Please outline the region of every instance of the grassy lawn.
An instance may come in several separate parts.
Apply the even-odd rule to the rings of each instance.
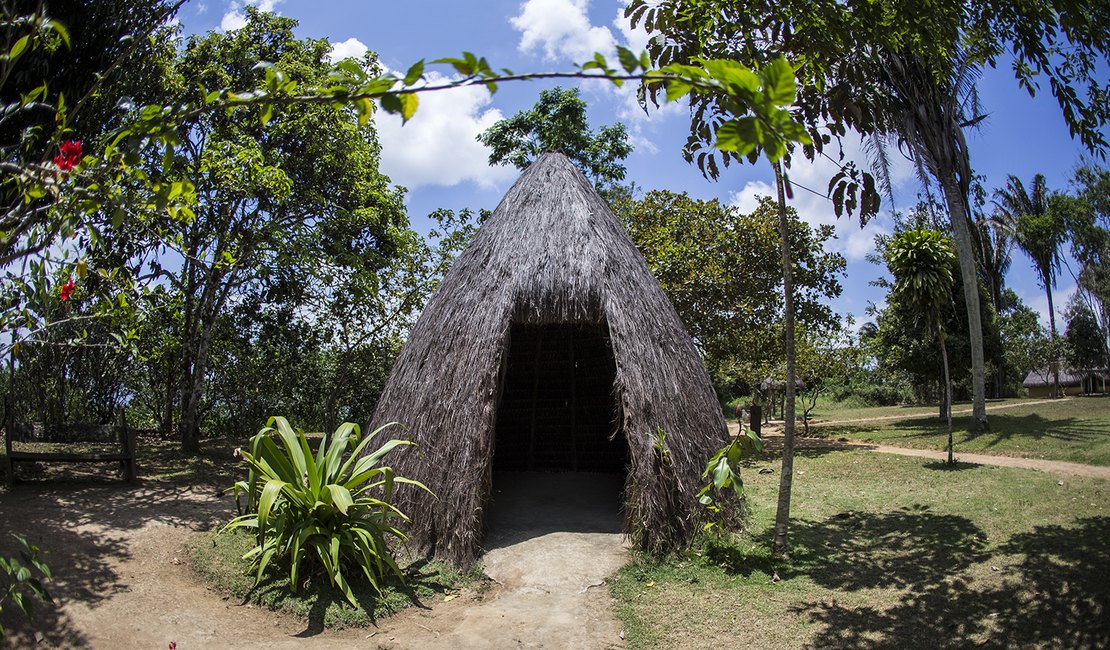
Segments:
[[[956,451],[1051,459],[1098,465],[1110,465],[1110,396],[1089,396],[1056,401],[1022,404],[1036,400],[1011,401],[1015,406],[991,412],[992,404],[987,407],[991,430],[983,433],[973,433],[967,430],[971,420],[966,415],[953,417]],[[810,424],[817,435],[834,438],[843,437],[855,440],[915,448],[945,449],[947,432],[944,422],[932,417],[913,417],[914,413],[906,413],[906,417],[852,423]],[[840,413],[838,419],[885,417],[886,409],[859,409]],[[935,415],[936,408],[925,411],[929,415]]]
[[[934,415],[938,414],[939,405],[907,405],[864,407],[841,402],[836,402],[826,399],[820,399],[810,417],[820,420],[834,420],[900,416],[909,417]],[[993,408],[1031,401],[1036,401],[1026,398],[988,399],[987,404],[988,411]],[[965,410],[970,411],[972,404],[968,402],[955,402],[953,410],[957,413]]]
[[[1106,647],[1110,642],[1110,563],[1105,544],[1110,537],[1110,481],[1064,477],[1027,470],[973,466],[951,470],[915,459],[853,451],[803,451],[797,459],[793,498],[792,558],[785,562],[773,561],[764,541],[770,539],[778,482],[778,457],[754,462],[745,475],[754,534],[707,542],[683,556],[659,563],[639,560],[622,570],[610,584],[632,648],[792,648],[806,646],[846,648],[929,647]],[[758,474],[764,467],[776,468],[776,474]]]

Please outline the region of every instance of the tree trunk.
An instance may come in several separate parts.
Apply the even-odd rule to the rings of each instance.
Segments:
[[[989,429],[985,407],[985,365],[977,267],[973,244],[967,220],[968,211],[966,201],[953,174],[936,174],[940,179],[953,232],[953,239],[958,257],[967,313],[972,365],[972,430],[983,431]]]
[[[1053,371],[1053,398],[1061,397],[1060,391],[1059,368],[1059,353],[1058,338],[1055,319],[1051,285],[1052,284],[1047,275],[1042,278],[1044,280],[1050,321],[1050,328],[1052,343],[1052,350],[1053,358],[1051,362],[1051,367]]]
[[[952,399],[950,372],[944,330],[938,325],[938,336],[942,357],[944,376],[944,393],[945,415],[947,426],[947,463],[954,466],[953,449]]]
[[[786,377],[784,414],[784,442],[773,546],[775,554],[784,557],[789,553],[788,535],[795,436],[795,336],[791,246],[781,163],[774,164],[779,213],[779,225],[783,268],[784,314],[784,336],[786,360]]]
[[[208,370],[208,353],[212,340],[212,326],[207,326],[201,331],[200,338],[193,350],[192,366],[191,371],[185,378],[185,385],[181,400],[181,449],[186,454],[198,454],[201,449],[201,436],[200,407],[201,397],[204,393],[204,375]]]
[[[164,386],[165,392],[165,396],[163,406],[163,411],[160,426],[160,432],[163,437],[168,439],[172,436],[173,428],[174,402],[177,386],[177,379],[173,371],[173,364],[166,362],[165,382]]]

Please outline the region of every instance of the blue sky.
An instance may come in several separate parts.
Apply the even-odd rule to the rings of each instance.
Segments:
[[[455,56],[466,50],[485,56],[494,67],[523,71],[571,70],[574,63],[588,60],[594,51],[610,54],[618,44],[640,51],[650,35],[631,29],[624,17],[622,0],[505,0],[410,2],[363,0],[193,0],[178,14],[186,34],[240,27],[246,4],[299,20],[298,36],[329,39],[338,56],[359,55],[369,47],[389,69],[403,71],[416,60]],[[494,208],[518,174],[514,168],[487,166],[487,153],[474,137],[498,119],[530,107],[549,82],[505,83],[495,96],[476,88],[424,95],[417,116],[402,128],[398,117],[378,115],[377,124],[382,143],[382,169],[395,183],[407,187],[410,219],[417,230],[427,230],[427,214],[437,208]],[[1085,154],[1081,145],[1071,139],[1054,100],[1046,90],[1033,99],[1016,85],[1006,63],[998,71],[987,71],[978,87],[988,118],[980,130],[969,135],[973,169],[986,177],[988,190],[1002,186],[1010,173],[1028,182],[1036,172],[1044,174],[1051,189],[1066,189],[1073,170]],[[770,194],[772,177],[767,163],[729,167],[717,182],[708,182],[679,155],[688,125],[688,112],[676,104],[646,115],[636,105],[632,91],[588,81],[581,87],[593,127],[623,121],[629,128],[636,149],[626,161],[627,179],[647,189],[666,189],[749,207],[759,194]],[[883,292],[867,284],[882,272],[863,258],[872,248],[873,235],[891,228],[888,215],[872,221],[864,230],[848,219],[836,220],[829,200],[796,190],[793,206],[810,223],[836,223],[838,238],[833,246],[849,259],[844,294],[833,305],[841,314],[853,314],[861,325],[868,302],[881,302]],[[1047,302],[1027,258],[1016,250],[1007,283],[1047,321]],[[791,180],[821,191],[834,171],[830,163],[807,164],[799,160],[791,171]],[[920,190],[908,162],[896,169],[895,210],[912,207]],[[1065,268],[1061,274],[1054,297],[1058,314],[1074,290],[1075,281]],[[857,144],[850,144],[848,153],[865,163]],[[893,207],[884,198],[884,213]]]

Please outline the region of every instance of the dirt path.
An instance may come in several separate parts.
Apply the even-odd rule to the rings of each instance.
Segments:
[[[617,520],[597,518],[570,522],[517,520],[492,542],[482,564],[497,586],[486,594],[464,593],[448,602],[429,603],[382,622],[378,628],[345,630],[312,630],[302,621],[231,601],[205,587],[189,566],[182,547],[190,537],[227,520],[234,510],[233,500],[210,489],[183,489],[161,485],[75,484],[22,485],[0,495],[0,518],[6,531],[21,532],[43,549],[55,575],[49,587],[57,602],[56,608],[41,608],[35,632],[13,618],[5,617],[12,647],[105,648],[165,648],[174,640],[180,650],[199,648],[494,648],[616,647],[622,645],[620,624],[614,618],[604,579],[628,560]],[[541,486],[563,503],[577,503],[581,500],[564,486]]]
[[[1058,474],[1110,479],[1110,467],[1042,459],[956,452],[955,457],[958,463],[1022,468]],[[947,452],[941,450],[919,449],[852,441],[846,439],[808,438],[799,437],[796,441],[796,449],[824,449],[857,450],[931,459],[939,461],[947,461]],[[762,436],[767,449],[781,449],[783,438],[781,433],[774,432]]]
[[[954,455],[958,463],[1022,468],[1058,474],[1110,479],[1110,467],[1089,465],[1062,461],[958,452]],[[925,458],[941,461],[947,461],[947,452],[934,450],[905,448],[885,445],[876,445],[865,443],[845,443],[849,446],[875,452]]]

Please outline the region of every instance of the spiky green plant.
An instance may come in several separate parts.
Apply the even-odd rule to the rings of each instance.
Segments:
[[[301,585],[303,564],[318,562],[333,585],[342,591],[349,602],[358,607],[347,577],[355,566],[380,594],[382,580],[391,573],[403,581],[389,538],[403,543],[407,536],[398,526],[409,519],[391,504],[395,484],[406,483],[428,490],[423,484],[395,475],[392,468],[379,464],[391,450],[413,442],[393,439],[367,455],[362,454],[377,434],[396,423],[387,424],[363,438],[357,424],[343,423],[329,440],[325,434],[314,456],[303,431],[293,429],[284,417],[272,417],[264,428],[250,440],[249,451],[239,451],[250,469],[247,479],[234,485],[237,504],[242,493],[247,496],[246,513],[233,519],[223,530],[243,528],[255,530],[256,545],[242,557],[249,561],[257,584],[272,561],[288,564],[294,591]]]

